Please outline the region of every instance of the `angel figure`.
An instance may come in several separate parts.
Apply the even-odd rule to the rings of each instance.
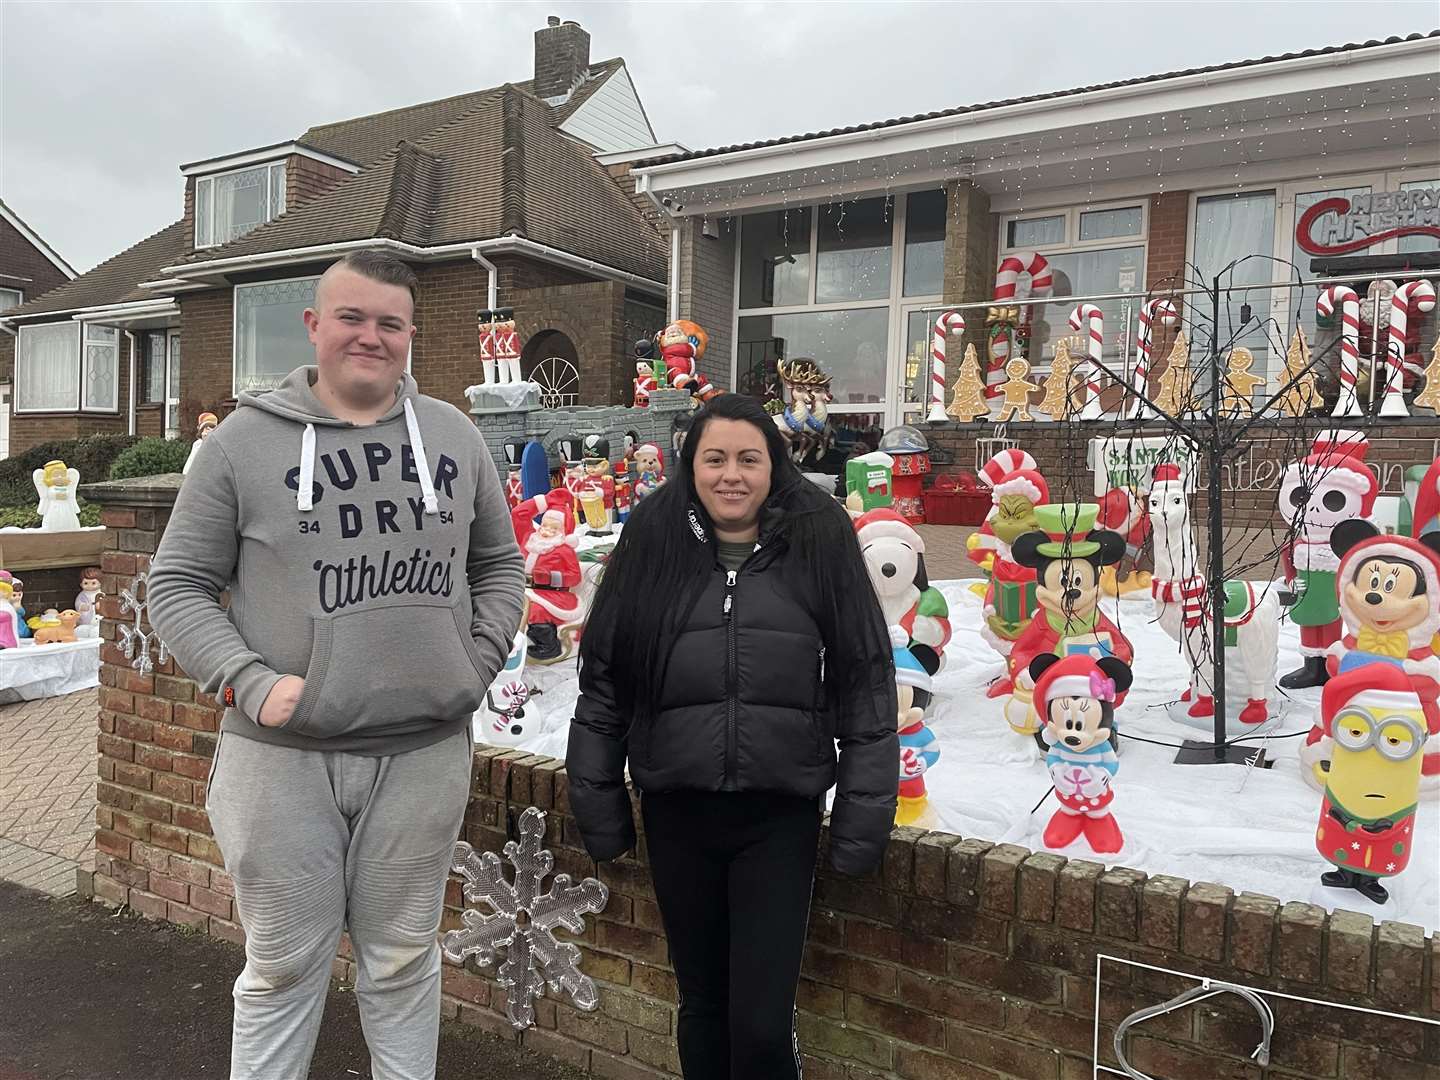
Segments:
[[[68,467],[61,460],[52,460],[42,468],[33,471],[32,480],[39,499],[37,513],[42,519],[41,529],[45,531],[78,531],[81,527],[77,514],[76,495],[80,478],[78,470]]]

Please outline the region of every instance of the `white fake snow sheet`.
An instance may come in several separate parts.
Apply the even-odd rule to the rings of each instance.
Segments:
[[[1245,742],[1265,747],[1272,769],[1250,769],[1237,765],[1174,765],[1175,749],[1123,739],[1113,812],[1125,836],[1125,848],[1111,856],[1096,856],[1082,838],[1062,851],[1065,855],[1276,897],[1371,912],[1375,917],[1417,924],[1432,932],[1440,926],[1440,806],[1433,792],[1420,802],[1412,861],[1403,874],[1384,880],[1392,899],[1379,909],[1352,891],[1319,890],[1319,875],[1332,868],[1314,848],[1321,796],[1300,778],[1297,753],[1304,736]],[[954,633],[927,718],[940,743],[941,760],[926,776],[932,806],[921,827],[1046,851],[1040,837],[1057,804],[1050,796],[1032,816],[1030,811],[1051,785],[1034,740],[1014,735],[1002,717],[1000,700],[984,697],[986,685],[1003,671],[1001,658],[980,639],[981,603],[966,581],[933,582],[948,599]],[[1105,606],[1136,649],[1135,683],[1116,719],[1122,733],[1173,744],[1210,736],[1169,720],[1162,709],[1184,689],[1189,674],[1174,642],[1155,624],[1149,596],[1137,594]],[[574,661],[553,667],[529,667],[528,678],[543,692],[531,701],[546,717],[541,733],[522,739],[519,748],[564,759],[569,721],[578,690]],[[1307,731],[1318,714],[1319,689],[1272,694],[1272,714],[1281,714],[1273,735]],[[1281,627],[1279,674],[1299,666],[1298,630],[1286,621]]]

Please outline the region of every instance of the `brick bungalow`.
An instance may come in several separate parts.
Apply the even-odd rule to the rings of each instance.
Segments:
[[[36,298],[76,276],[74,269],[4,202],[0,199],[0,314],[18,307],[30,299]],[[9,420],[9,404],[12,387],[9,360],[0,360],[0,458],[8,456]]]
[[[412,263],[422,281],[411,370],[425,391],[465,407],[464,388],[480,380],[475,311],[498,306],[514,309],[523,348],[522,371],[549,386],[556,403],[609,403],[628,393],[629,342],[659,326],[664,317],[668,245],[659,214],[634,195],[630,161],[679,148],[658,145],[622,58],[591,64],[588,35],[577,23],[552,19],[534,35],[534,79],[311,128],[292,141],[182,165],[185,185],[181,219],[49,294],[20,305],[0,320],[0,373],[18,363],[11,438],[17,450],[51,438],[110,431],[188,438],[200,411],[228,412],[240,390],[267,389],[311,355],[300,318],[320,273],[348,250],[389,249]]]

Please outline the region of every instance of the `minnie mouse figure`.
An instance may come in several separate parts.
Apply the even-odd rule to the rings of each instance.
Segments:
[[[1027,669],[1035,682],[1033,702],[1043,725],[1043,736],[1049,748],[1046,761],[1060,806],[1043,832],[1045,847],[1062,850],[1082,834],[1095,853],[1115,853],[1123,847],[1124,837],[1108,807],[1115,797],[1112,782],[1118,770],[1114,716],[1116,701],[1132,684],[1132,671],[1126,663],[1118,658],[1074,654],[1062,659],[1051,653],[1036,655]]]

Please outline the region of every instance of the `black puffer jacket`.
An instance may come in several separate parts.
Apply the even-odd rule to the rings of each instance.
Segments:
[[[805,609],[787,572],[784,542],[765,540],[737,572],[717,564],[673,647],[657,717],[630,730],[630,718],[617,715],[603,627],[591,627],[590,657],[580,670],[580,694],[570,732],[567,762],[570,797],[587,849],[597,859],[613,858],[635,844],[635,833],[622,773],[628,756],[631,779],[641,791],[761,791],[818,797],[839,781],[831,816],[831,860],[842,873],[861,873],[874,866],[882,854],[894,819],[898,781],[897,705],[892,657],[887,650],[854,679],[858,691],[845,701],[826,701],[823,680],[824,648],[819,627]],[[887,640],[877,607],[877,640]]]

